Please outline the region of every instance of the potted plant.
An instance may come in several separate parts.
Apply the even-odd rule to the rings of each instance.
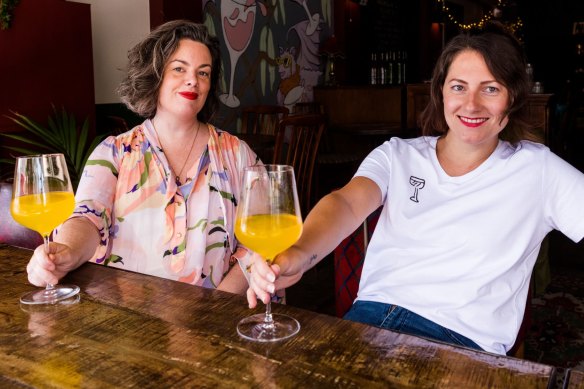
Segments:
[[[21,0],[0,0],[0,29],[5,30],[9,28],[12,22],[13,12],[16,7]]]
[[[24,115],[14,112],[8,118],[21,127],[33,137],[20,134],[2,133],[0,135],[20,142],[24,146],[3,146],[7,149],[22,155],[53,153],[61,153],[65,156],[73,186],[76,188],[81,177],[86,160],[97,144],[102,141],[105,135],[96,136],[91,142],[88,135],[89,125],[87,118],[79,130],[74,115],[68,114],[63,107],[59,113],[53,106],[53,115],[48,117],[48,128],[43,126]],[[14,159],[3,158],[0,162],[7,164],[14,164]]]

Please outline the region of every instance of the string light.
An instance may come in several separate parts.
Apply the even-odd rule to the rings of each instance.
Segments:
[[[447,17],[450,22],[458,27],[463,30],[480,29],[488,22],[494,17],[492,10],[483,15],[479,21],[467,24],[459,22],[452,14],[446,4],[445,0],[437,0],[437,3],[441,3],[441,7],[442,11]],[[507,28],[515,34],[523,27],[523,21],[518,17],[516,21],[512,23],[506,23]],[[505,5],[503,0],[498,0],[496,8],[502,9]]]

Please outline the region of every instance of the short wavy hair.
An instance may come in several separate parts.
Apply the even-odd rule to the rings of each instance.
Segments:
[[[521,140],[529,140],[542,142],[541,138],[532,132],[532,125],[529,119],[527,100],[530,89],[530,83],[526,71],[526,58],[520,43],[499,23],[489,23],[481,31],[462,33],[450,40],[439,57],[433,72],[430,93],[430,102],[421,114],[420,123],[423,135],[433,136],[447,134],[448,128],[444,114],[443,87],[450,67],[455,58],[463,51],[474,51],[479,53],[483,58],[489,70],[493,75],[495,79],[507,88],[509,96],[509,102],[505,113],[509,118],[509,122],[499,135],[500,139],[508,141],[514,145]]]
[[[217,88],[220,75],[221,66],[220,47],[218,39],[210,34],[204,25],[185,20],[175,20],[163,24],[154,30],[144,39],[128,52],[128,63],[127,74],[118,88],[118,93],[123,103],[132,111],[145,118],[152,118],[156,113],[160,87],[164,72],[164,68],[171,55],[175,52],[181,40],[188,39],[204,44],[210,51],[212,59],[211,84],[209,93],[203,107],[196,117],[201,121],[206,123],[213,117],[218,106]]]

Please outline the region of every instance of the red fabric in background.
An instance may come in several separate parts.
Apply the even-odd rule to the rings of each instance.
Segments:
[[[367,224],[367,242],[369,242],[376,225],[381,211],[381,207],[371,214],[361,226],[341,242],[334,251],[335,281],[335,300],[336,316],[343,317],[353,303],[357,295],[366,249],[365,246],[365,230],[364,225]]]
[[[342,318],[352,305],[357,295],[366,250],[365,245],[365,229],[363,224],[359,228],[341,242],[334,251],[335,283],[335,307],[337,317]],[[525,312],[515,345],[507,354],[511,356],[522,357],[522,355],[516,355],[524,342],[527,330],[531,324],[531,304],[532,292],[530,287]],[[369,242],[377,223],[381,211],[380,207],[366,219],[367,227],[367,242]]]
[[[10,206],[12,194],[12,182],[0,182],[0,244],[4,243],[12,246],[16,246],[24,248],[33,249],[42,244],[43,240],[40,235],[36,232],[26,228],[14,221],[10,213]]]

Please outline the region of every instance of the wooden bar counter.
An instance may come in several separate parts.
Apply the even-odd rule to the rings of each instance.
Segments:
[[[347,387],[388,388],[548,388],[556,370],[550,366],[447,345],[343,320],[287,306],[274,304],[273,311],[287,313],[298,319],[302,327],[298,335],[286,341],[269,344],[258,344],[238,338],[235,327],[240,318],[255,312],[248,309],[244,297],[92,264],[85,264],[62,281],[81,286],[80,300],[73,303],[48,306],[27,306],[19,304],[19,296],[34,288],[26,280],[25,266],[32,253],[27,250],[0,245],[0,387],[77,388],[173,387],[312,388]],[[254,311],[263,312],[263,306]]]

